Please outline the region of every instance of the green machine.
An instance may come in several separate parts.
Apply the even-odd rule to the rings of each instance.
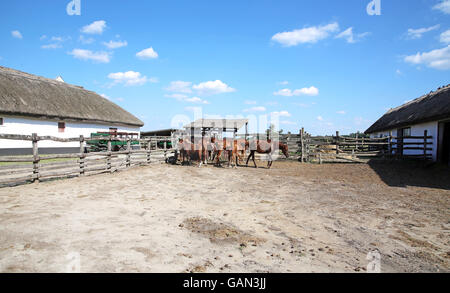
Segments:
[[[131,146],[139,146],[140,142],[138,141],[136,136],[139,136],[135,133],[108,132],[98,132],[96,133],[91,133],[91,139],[86,141],[87,148],[88,152],[100,152],[108,150],[108,139],[104,138],[107,137],[112,136],[111,143],[111,147],[112,151],[119,151],[126,150],[127,146],[127,141],[117,140],[113,138],[125,139],[131,137]]]

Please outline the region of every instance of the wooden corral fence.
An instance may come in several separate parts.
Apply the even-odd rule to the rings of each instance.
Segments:
[[[335,136],[313,136],[301,129],[298,134],[283,134],[279,135],[280,141],[288,145],[290,155],[290,159],[297,160],[301,162],[312,162],[316,161],[320,163],[328,161],[334,162],[339,161],[347,161],[363,163],[372,158],[420,159],[424,160],[428,160],[432,158],[431,152],[433,149],[432,137],[425,130],[423,136],[396,137],[391,135],[380,138],[369,138],[362,135],[358,137],[343,136],[337,131]],[[247,134],[248,139],[267,139],[267,134]],[[408,154],[409,151],[414,151],[415,154]],[[245,138],[242,134],[238,138]]]
[[[132,167],[138,165],[145,165],[164,161],[173,153],[173,149],[167,147],[172,137],[161,137],[141,138],[139,141],[141,146],[139,149],[132,149],[131,142],[138,140],[135,138],[120,138],[109,136],[100,138],[108,141],[108,147],[107,151],[101,152],[85,152],[85,147],[86,141],[93,140],[98,140],[98,137],[86,138],[82,136],[75,138],[61,138],[49,136],[27,135],[0,134],[0,139],[29,141],[32,148],[32,155],[28,156],[0,156],[0,186],[6,186],[15,185],[28,182],[39,182],[40,180],[56,178],[82,176],[104,173],[111,173]],[[44,155],[39,154],[39,141],[50,141],[68,143],[79,142],[80,148],[79,153]],[[122,151],[113,152],[111,144],[112,140],[117,141],[126,141],[127,145],[126,150]],[[161,141],[163,146],[161,149]]]

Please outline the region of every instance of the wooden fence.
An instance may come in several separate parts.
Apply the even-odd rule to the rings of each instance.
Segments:
[[[396,137],[391,135],[386,137],[378,138],[369,138],[362,135],[358,137],[341,136],[338,130],[335,136],[313,136],[301,129],[299,134],[283,134],[279,135],[280,141],[288,145],[290,155],[293,160],[297,159],[301,162],[308,162],[317,161],[321,163],[325,161],[343,161],[364,162],[372,158],[376,158],[419,159],[428,160],[432,158],[432,154],[430,153],[433,149],[432,137],[425,130],[423,136]],[[246,138],[253,139],[266,139],[267,134],[248,134]],[[408,151],[414,151],[416,154],[407,154]],[[239,138],[244,138],[244,135],[239,135]]]
[[[0,186],[8,186],[28,182],[39,182],[40,180],[65,177],[83,176],[104,173],[111,173],[138,165],[144,165],[164,161],[174,151],[166,146],[171,139],[170,137],[156,137],[139,139],[141,146],[137,150],[132,149],[132,141],[138,140],[131,138],[122,139],[110,136],[100,138],[107,142],[107,151],[86,153],[85,150],[85,143],[89,140],[99,140],[99,137],[86,138],[82,136],[75,138],[61,138],[49,136],[25,135],[0,134],[0,139],[26,141],[30,142],[32,149],[32,156],[16,156],[0,157]],[[39,141],[50,141],[66,143],[70,143],[79,142],[80,149],[78,153],[45,155],[39,155]],[[119,141],[126,142],[126,150],[114,152],[112,150],[112,141]],[[160,147],[162,141],[164,148]]]

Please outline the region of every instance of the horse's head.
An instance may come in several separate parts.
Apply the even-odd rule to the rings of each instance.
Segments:
[[[279,148],[283,153],[286,157],[287,158],[289,158],[288,146],[287,145],[280,142],[279,144]]]

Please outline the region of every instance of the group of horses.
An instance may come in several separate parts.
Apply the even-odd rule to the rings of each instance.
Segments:
[[[270,169],[273,162],[273,155],[280,149],[287,159],[289,158],[288,147],[287,145],[280,142],[276,142],[269,139],[267,140],[258,140],[248,141],[244,139],[238,139],[224,138],[221,140],[214,137],[209,138],[203,137],[204,138],[194,139],[194,143],[189,139],[180,138],[178,141],[177,152],[182,165],[189,164],[193,161],[197,162],[199,168],[203,164],[208,165],[208,161],[212,161],[215,166],[221,166],[221,158],[223,154],[228,162],[228,167],[232,167],[236,168],[245,157],[246,151],[251,150],[246,162],[247,167],[250,159],[252,159],[255,167],[256,168],[255,153],[266,154],[268,158],[268,163],[267,167]]]

